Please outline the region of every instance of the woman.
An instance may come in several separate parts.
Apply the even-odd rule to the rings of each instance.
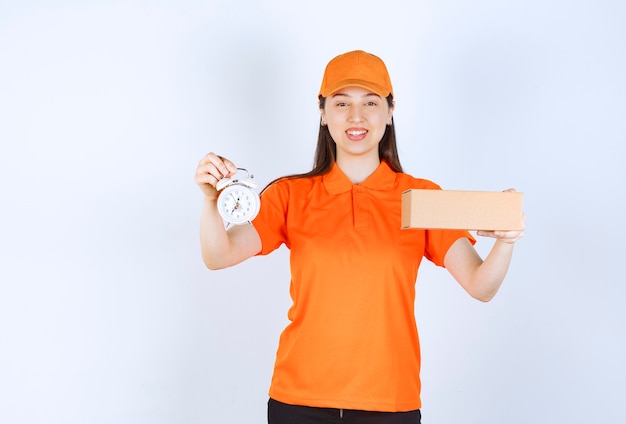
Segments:
[[[320,126],[313,170],[305,174],[281,178],[270,184],[262,193],[261,210],[251,225],[238,225],[226,231],[216,206],[218,180],[236,174],[236,165],[211,152],[198,165],[195,179],[205,195],[201,223],[202,258],[209,269],[229,267],[255,255],[266,255],[284,243],[290,250],[292,306],[288,314],[290,323],[281,335],[269,395],[268,418],[269,424],[349,422],[354,423],[420,423],[420,351],[414,312],[415,283],[422,256],[446,268],[470,295],[486,302],[495,295],[507,272],[515,242],[523,235],[523,231],[479,231],[478,235],[495,238],[494,246],[484,261],[473,248],[474,238],[464,230],[400,230],[401,192],[411,188],[440,189],[435,183],[403,173],[397,153],[393,120],[393,90],[385,64],[377,57],[363,51],[352,51],[336,57],[326,67],[319,95]]]

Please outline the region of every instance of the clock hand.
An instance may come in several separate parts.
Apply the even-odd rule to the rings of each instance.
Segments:
[[[240,208],[240,204],[239,203],[240,199],[235,197],[233,193],[230,193],[232,198],[233,199],[235,203],[233,209],[231,210],[231,214],[232,213]]]

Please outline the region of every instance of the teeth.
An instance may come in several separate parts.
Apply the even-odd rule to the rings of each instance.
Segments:
[[[355,136],[357,136],[365,134],[366,132],[365,130],[362,130],[358,131],[348,131],[348,134]]]

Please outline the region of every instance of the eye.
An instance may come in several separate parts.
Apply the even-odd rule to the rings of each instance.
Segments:
[[[376,106],[377,104],[376,102],[372,101],[368,101],[367,103],[366,101],[366,106]]]

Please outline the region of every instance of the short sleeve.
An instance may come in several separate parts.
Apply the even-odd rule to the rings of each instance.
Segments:
[[[261,238],[262,248],[258,255],[267,255],[282,245],[283,243],[288,245],[286,230],[286,220],[289,198],[289,186],[283,181],[279,181],[272,184],[263,191],[260,197],[261,204],[259,213],[252,223]]]
[[[425,257],[435,264],[442,267],[444,266],[444,260],[448,250],[457,240],[464,237],[468,239],[473,246],[476,242],[475,238],[467,231],[463,230],[426,230],[426,234]]]
[[[476,242],[475,238],[466,230],[451,230],[437,229],[435,230],[426,230],[425,257],[436,265],[443,267],[445,256],[450,247],[460,238],[466,237],[473,246]],[[427,181],[427,186],[422,188],[437,190],[443,189],[439,185],[431,181]]]

